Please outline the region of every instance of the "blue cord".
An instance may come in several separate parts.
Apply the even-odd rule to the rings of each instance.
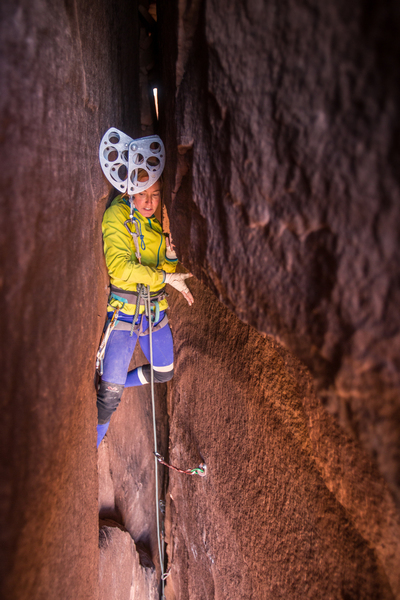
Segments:
[[[133,219],[137,225],[139,231],[139,235],[141,242],[141,249],[143,252],[146,248],[146,246],[144,240],[144,235],[142,234],[140,221],[135,217],[133,217]],[[137,210],[136,208],[135,210]]]

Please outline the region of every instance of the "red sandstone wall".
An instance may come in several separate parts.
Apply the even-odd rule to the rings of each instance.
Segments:
[[[172,227],[183,262],[215,293],[192,281],[197,304],[190,310],[173,291],[171,317],[176,347],[176,375],[169,389],[170,459],[184,467],[207,461],[208,477],[200,480],[171,473],[167,507],[167,541],[171,573],[167,586],[167,599],[224,598],[399,598],[399,520],[393,499],[398,492],[398,321],[396,300],[398,293],[398,14],[394,4],[328,2],[324,4],[195,1],[183,2],[162,4],[164,136],[169,154],[167,186]],[[137,53],[127,50],[126,40],[134,40],[137,22],[136,4],[23,2],[1,4],[1,38],[2,224],[0,235],[2,270],[2,417],[0,425],[1,595],[7,599],[98,598],[98,522],[93,361],[104,318],[106,295],[100,229],[108,189],[98,167],[97,148],[102,134],[112,123],[133,134],[140,134]],[[100,508],[127,528],[102,529],[100,558],[101,598],[122,589],[125,595],[156,595],[154,574],[140,566],[126,529],[137,542],[144,538],[156,563],[148,398],[143,390],[126,394],[100,455]],[[165,416],[159,420],[160,441],[166,454]],[[239,320],[218,302],[215,295],[259,332]],[[138,582],[128,580],[126,568],[138,575]],[[163,391],[159,391],[158,408],[162,415]]]
[[[163,12],[163,67],[166,103],[164,132],[170,152],[170,217],[181,259],[239,318],[281,341],[311,369],[321,400],[349,434],[362,442],[399,499],[399,263],[400,184],[399,179],[399,120],[400,92],[398,68],[400,19],[397,3],[330,0],[326,2],[222,2],[211,0],[190,3],[183,0]]]
[[[169,151],[167,198],[171,227],[183,263],[215,294],[192,282],[196,302],[192,310],[175,298],[171,311],[176,351],[176,370],[169,397],[171,461],[186,467],[205,459],[210,470],[205,480],[170,474],[168,515],[171,574],[167,588],[168,600],[216,598],[400,598],[399,565],[399,270],[399,73],[399,13],[394,2],[258,2],[181,1],[161,12],[164,89],[164,135]],[[221,308],[215,296],[233,312]]]
[[[181,468],[195,467],[203,460],[207,465],[207,476],[203,478],[171,472],[167,502],[167,537],[170,574],[166,590],[167,600],[250,599],[359,599],[368,600],[400,598],[400,518],[387,484],[362,446],[345,433],[316,397],[311,376],[305,366],[271,337],[262,335],[243,323],[198,282],[190,280],[196,303],[190,309],[176,293],[171,294],[171,321],[175,347],[175,374],[169,393],[170,461]]]
[[[2,324],[1,347],[0,492],[0,596],[6,600],[93,599],[98,598],[98,523],[95,424],[94,358],[104,320],[106,296],[100,225],[109,188],[98,167],[98,144],[105,130],[113,124],[131,133],[139,134],[137,39],[137,7],[135,2],[53,2],[45,0],[2,1],[0,30],[1,134],[1,311]]]

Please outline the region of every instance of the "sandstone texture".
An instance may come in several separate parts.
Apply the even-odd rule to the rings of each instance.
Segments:
[[[399,435],[400,413],[399,390],[399,263],[400,194],[399,190],[400,20],[399,4],[391,0],[370,2],[335,0],[324,2],[237,0],[180,1],[163,6],[160,15],[165,96],[163,131],[169,154],[170,220],[181,261],[241,319],[279,341],[310,367],[320,399],[345,430],[368,449],[399,503]]]
[[[270,336],[262,335],[243,323],[216,299],[212,293],[193,279],[189,284],[196,302],[190,309],[179,294],[171,294],[171,321],[175,347],[175,373],[168,398],[170,425],[170,462],[181,468],[193,467],[204,461],[207,466],[207,477],[187,476],[170,470],[167,500],[167,543],[170,573],[166,588],[167,600],[284,599],[376,600],[400,598],[400,518],[388,486],[366,450],[339,426],[335,418],[328,413],[315,393],[312,378],[304,365]]]
[[[176,348],[175,374],[169,394],[170,461],[184,468],[206,461],[209,473],[204,479],[171,473],[167,506],[167,541],[171,573],[167,585],[167,600],[218,598],[347,598],[400,598],[399,565],[400,436],[399,359],[399,105],[400,14],[396,2],[306,2],[183,0],[159,6],[164,102],[161,113],[162,133],[169,152],[166,179],[166,204],[180,261],[207,287],[189,283],[196,299],[191,310],[175,295],[170,312]]]
[[[256,600],[265,599],[400,600],[399,435],[399,138],[399,7],[393,0],[373,1],[179,0],[158,3],[158,12],[146,2],[3,0],[0,9],[1,228],[0,232],[2,337],[0,449],[0,597],[5,600],[157,600],[160,590],[155,501],[165,499],[166,600]],[[158,450],[173,464],[184,469],[207,463],[207,477],[187,476],[158,466],[160,492],[156,500],[150,387],[126,390],[98,454],[95,448],[96,422],[94,360],[105,318],[108,280],[102,252],[101,219],[112,192],[98,165],[98,143],[112,124],[134,137],[158,130],[148,93],[150,82],[159,83],[160,131],[168,151],[164,196],[180,262],[196,276],[188,282],[196,301],[190,309],[179,293],[170,289],[170,317],[175,343],[174,381],[156,388]],[[162,58],[159,73],[157,57],[156,31]],[[132,364],[145,362],[138,348]]]
[[[97,417],[95,403],[94,360],[104,321],[108,282],[102,256],[101,223],[109,187],[98,166],[98,146],[103,133],[113,124],[134,135],[140,133],[137,43],[138,18],[136,2],[52,2],[48,0],[6,0],[1,3],[0,43],[1,216],[0,242],[2,335],[1,340],[0,501],[0,597],[5,600],[89,600],[98,598],[98,521],[95,429]]]
[[[100,552],[99,563],[99,583],[100,591],[99,600],[132,600],[140,598],[154,600],[158,598],[156,581],[150,569],[145,569],[140,565],[139,558],[135,545],[130,534],[114,522],[110,521],[103,521],[100,528],[99,541]]]

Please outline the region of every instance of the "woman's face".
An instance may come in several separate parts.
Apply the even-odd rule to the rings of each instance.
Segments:
[[[160,182],[158,181],[150,187],[144,191],[134,195],[134,200],[135,206],[138,211],[142,216],[150,218],[153,215],[157,208],[161,198]]]

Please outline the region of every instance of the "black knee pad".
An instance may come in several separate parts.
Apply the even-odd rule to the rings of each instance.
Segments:
[[[99,424],[106,424],[110,419],[112,414],[117,408],[120,402],[124,387],[123,385],[101,381],[97,395],[98,421]]]
[[[172,379],[174,373],[174,369],[173,368],[169,371],[165,372],[159,372],[153,369],[155,382],[164,383]]]
[[[164,383],[172,379],[174,373],[174,369],[173,368],[169,371],[165,372],[160,372],[153,369],[154,377],[154,381],[157,383]],[[149,384],[150,382],[150,365],[148,364],[142,366],[142,373]]]

